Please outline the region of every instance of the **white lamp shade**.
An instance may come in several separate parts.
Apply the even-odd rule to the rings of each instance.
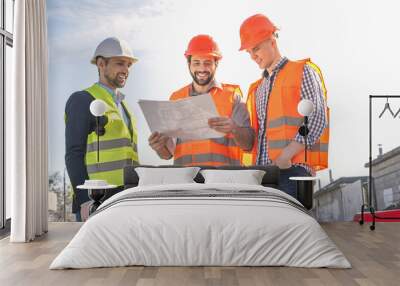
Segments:
[[[297,109],[300,115],[305,116],[307,116],[311,115],[314,109],[314,105],[312,101],[307,99],[304,99],[299,102]]]
[[[104,115],[107,109],[107,107],[104,101],[99,99],[95,99],[97,100],[92,101],[90,105],[90,110],[91,114],[97,117]]]

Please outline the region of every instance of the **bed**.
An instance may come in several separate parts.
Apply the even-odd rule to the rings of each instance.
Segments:
[[[219,169],[234,169],[243,170],[256,169],[265,171],[260,185],[249,184],[204,182],[204,178],[199,172],[191,183],[139,185],[138,168],[126,167],[124,173],[126,189],[105,201],[81,228],[72,240],[50,265],[50,269],[109,267],[136,265],[153,266],[276,266],[348,268],[352,267],[345,257],[301,203],[277,189],[279,169],[271,166],[261,166],[245,168],[229,167],[219,167]],[[202,167],[202,171],[214,168]]]

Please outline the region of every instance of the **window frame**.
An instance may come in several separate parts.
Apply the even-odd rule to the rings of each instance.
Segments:
[[[5,112],[6,90],[6,61],[7,57],[6,53],[7,47],[13,48],[13,34],[6,30],[6,26],[7,16],[6,0],[0,0],[1,11],[0,9],[1,16],[0,27],[0,64],[1,62],[0,71],[0,237],[7,235],[10,230],[10,218],[7,219],[6,205],[5,172],[5,133],[6,123]],[[14,14],[15,0],[12,0],[13,9],[12,10]],[[15,15],[11,15],[12,18]]]

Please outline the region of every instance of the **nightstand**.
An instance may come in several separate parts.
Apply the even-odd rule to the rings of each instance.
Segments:
[[[319,179],[316,177],[290,177],[289,179],[297,182],[297,200],[301,202],[304,206],[308,210],[312,209],[313,205],[313,187],[314,181],[316,181]]]

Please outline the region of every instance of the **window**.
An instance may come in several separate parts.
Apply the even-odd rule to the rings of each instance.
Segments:
[[[392,188],[388,188],[383,190],[383,207],[386,208],[392,205],[393,203],[393,190]]]
[[[4,126],[4,63],[4,37],[1,33],[0,38],[0,63],[2,63],[0,69],[0,228],[4,228],[5,210],[5,205],[4,182]]]
[[[369,190],[368,181],[363,183],[362,184],[362,196],[363,204],[368,204],[369,200],[369,192],[368,194]]]
[[[4,159],[5,151],[5,113],[5,103],[11,92],[11,76],[12,64],[13,31],[14,11],[14,0],[0,0],[0,237],[5,231],[9,231],[9,224],[11,215],[10,208],[10,194],[5,191],[5,163]]]
[[[14,0],[5,0],[5,15],[6,13],[5,22],[5,30],[9,32],[9,33],[13,33],[13,29],[14,13]]]

